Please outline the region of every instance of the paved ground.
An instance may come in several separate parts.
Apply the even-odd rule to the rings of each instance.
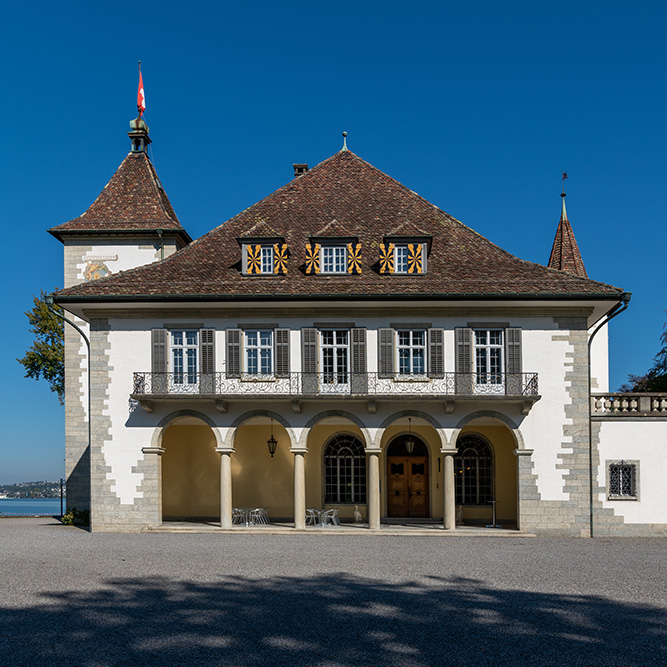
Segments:
[[[198,534],[92,534],[45,519],[0,519],[0,663],[7,665],[79,665],[89,667],[113,665],[522,665],[667,665],[667,539],[514,539],[473,537],[377,536]]]

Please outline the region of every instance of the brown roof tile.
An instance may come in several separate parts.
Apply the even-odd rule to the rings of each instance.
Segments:
[[[139,296],[182,299],[190,296],[217,299],[268,298],[311,299],[323,295],[338,295],[342,298],[390,297],[399,295],[414,298],[448,295],[462,297],[485,295],[535,297],[539,295],[567,296],[572,295],[619,297],[621,289],[521,260],[511,255],[349,151],[341,151],[163,261],[69,288],[60,293],[69,300]],[[336,231],[343,229],[346,235],[358,237],[361,247],[362,274],[358,275],[306,275],[303,269],[306,258],[305,249],[310,237],[329,225],[336,219]],[[284,237],[290,252],[287,276],[246,276],[240,272],[241,253],[236,239],[257,224],[258,219]],[[379,247],[388,231],[403,226],[417,229],[433,237],[426,275],[386,275],[378,273]]]
[[[95,232],[110,231],[143,231],[160,229],[185,233],[159,180],[151,161],[144,152],[132,152],[127,155],[103,190],[90,207],[81,216],[48,230],[57,238],[62,233],[91,231]]]
[[[562,211],[548,264],[549,267],[581,277],[586,278],[587,274],[574,234],[571,224],[568,219],[565,204],[564,194],[563,196]]]

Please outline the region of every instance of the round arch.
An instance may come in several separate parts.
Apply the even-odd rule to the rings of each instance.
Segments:
[[[318,414],[312,417],[306,424],[302,431],[299,446],[300,448],[307,449],[307,445],[310,432],[312,428],[325,419],[331,417],[340,417],[349,421],[355,425],[360,429],[364,441],[363,445],[367,448],[372,441],[366,426],[360,418],[353,414],[346,411],[338,410],[330,410]]]
[[[381,450],[382,438],[386,429],[399,419],[406,417],[417,417],[424,420],[435,429],[440,442],[440,448],[447,448],[447,442],[441,424],[431,415],[422,411],[416,410],[404,410],[392,414],[383,421],[378,429],[374,446]]]
[[[169,426],[175,421],[185,417],[189,417],[199,419],[211,428],[216,440],[217,447],[223,446],[223,440],[217,426],[213,420],[203,413],[193,410],[184,409],[169,414],[159,421],[154,430],[151,441],[151,447],[161,447],[164,433]]]
[[[234,444],[236,433],[241,426],[251,419],[258,417],[267,417],[275,421],[284,427],[290,440],[291,446],[294,446],[296,439],[293,429],[289,422],[281,415],[268,410],[259,409],[247,412],[235,419],[227,430],[224,447],[232,448]]]
[[[525,449],[525,445],[523,437],[519,428],[512,419],[501,413],[489,410],[487,411],[478,411],[470,414],[461,419],[457,424],[452,434],[451,439],[452,445],[455,447],[462,430],[469,424],[474,421],[481,418],[489,418],[497,420],[507,427],[512,434],[517,448],[519,450]]]

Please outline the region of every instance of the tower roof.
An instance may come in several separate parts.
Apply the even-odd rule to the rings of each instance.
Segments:
[[[561,215],[548,264],[549,267],[574,275],[587,278],[587,273],[576,241],[572,227],[568,219],[565,203],[565,193],[562,194],[562,210]]]
[[[159,229],[180,237],[184,243],[188,243],[191,239],[179,221],[145,150],[134,150],[127,155],[103,190],[90,207],[80,216],[47,231],[60,240],[66,235],[75,235],[109,233],[138,233],[155,232]]]
[[[348,150],[342,150],[163,261],[76,286],[59,293],[58,301],[90,301],[116,299],[241,301],[245,299],[286,300],[340,299],[345,300],[379,299],[572,298],[618,298],[618,288],[516,258]],[[313,237],[331,224],[338,236],[354,237],[360,245],[361,269],[360,275],[309,275],[306,271],[307,247]],[[286,242],[289,256],[286,275],[258,276],[244,275],[241,269],[241,254],[237,239],[263,222]],[[380,245],[391,230],[432,238],[425,275],[385,275],[379,269]]]

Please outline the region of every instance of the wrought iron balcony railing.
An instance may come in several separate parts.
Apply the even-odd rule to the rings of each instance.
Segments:
[[[292,398],[338,396],[377,397],[420,396],[434,397],[439,396],[538,396],[538,373],[445,373],[442,377],[432,378],[422,375],[395,375],[391,377],[383,377],[377,373],[361,373],[337,372],[312,374],[295,372],[286,377],[277,377],[273,375],[253,375],[243,374],[239,377],[229,377],[224,371],[211,374],[191,373],[167,373],[135,372],[133,382],[133,396],[200,395],[222,397],[283,396]]]

